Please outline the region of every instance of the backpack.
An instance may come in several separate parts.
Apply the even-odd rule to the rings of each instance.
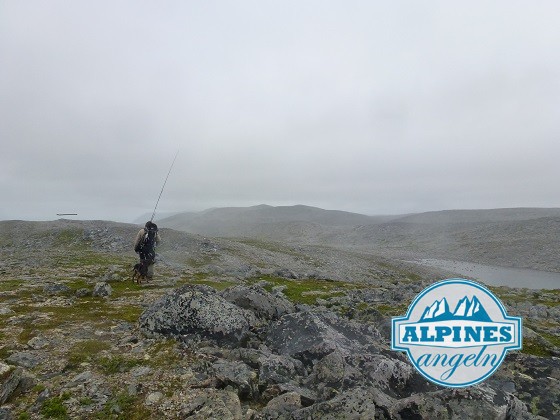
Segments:
[[[158,232],[157,226],[155,224],[148,228],[144,227],[144,237],[135,250],[135,252],[141,252],[145,254],[155,254],[155,244],[156,236]]]

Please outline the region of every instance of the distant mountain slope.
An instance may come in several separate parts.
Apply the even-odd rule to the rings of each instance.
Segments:
[[[357,227],[325,236],[324,241],[336,246],[352,246],[393,255],[414,255],[429,258],[453,259],[495,265],[538,269],[548,271],[560,272],[560,217],[544,217],[539,219],[453,223],[412,223],[399,220],[383,224]]]
[[[326,210],[305,206],[274,207],[262,205],[248,208],[217,208],[198,213],[182,213],[159,221],[160,226],[208,236],[233,237],[243,237],[294,244],[317,244],[346,249],[353,248],[392,257],[410,258],[414,257],[452,259],[486,264],[560,272],[560,208],[524,208],[477,210],[452,210],[391,217],[374,217],[340,211]]]
[[[279,206],[259,205],[250,207],[233,207],[210,209],[198,213],[186,212],[162,219],[157,223],[161,226],[210,236],[248,236],[269,237],[277,239],[285,239],[293,234],[297,235],[301,233],[315,237],[334,227],[377,224],[385,222],[398,216],[380,216],[374,217],[356,213],[334,210],[327,210],[303,205],[287,206]]]
[[[399,218],[399,222],[408,223],[444,224],[498,222],[529,220],[547,217],[560,217],[560,208],[503,208],[501,209],[486,209],[464,210],[452,210],[436,211],[414,214]]]

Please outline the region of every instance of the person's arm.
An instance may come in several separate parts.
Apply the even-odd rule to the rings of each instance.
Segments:
[[[144,230],[142,228],[138,233],[136,239],[134,243],[134,249],[136,249],[139,245],[143,239],[144,234]]]

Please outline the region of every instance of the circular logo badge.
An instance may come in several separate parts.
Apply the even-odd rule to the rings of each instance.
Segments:
[[[476,384],[486,379],[499,367],[508,350],[520,349],[522,341],[521,332],[521,317],[508,317],[502,304],[494,294],[485,287],[473,281],[464,279],[448,279],[436,283],[423,290],[410,305],[406,316],[392,318],[392,350],[405,351],[416,369],[429,380],[439,385],[450,387],[464,387]]]

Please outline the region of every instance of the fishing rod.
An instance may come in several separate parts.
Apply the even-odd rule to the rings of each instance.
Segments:
[[[179,152],[179,150],[178,150],[174,158],[168,173],[166,177],[160,193],[155,206],[153,213],[151,217],[150,222],[152,222],[155,216],[156,210],[158,205],[164,189],[176,159]]]

